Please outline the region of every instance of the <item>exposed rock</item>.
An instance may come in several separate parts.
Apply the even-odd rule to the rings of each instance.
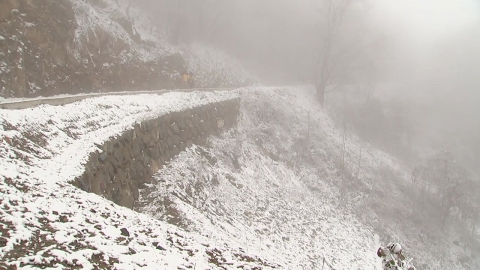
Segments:
[[[105,161],[107,157],[107,153],[104,152],[100,154],[99,157],[99,161],[101,162],[105,162]]]
[[[153,242],[152,244],[154,245],[156,249],[164,251],[162,250],[167,250],[160,245],[159,244],[158,242]]]
[[[7,245],[8,241],[6,238],[0,237],[0,247],[5,247]]]
[[[132,208],[139,195],[139,188],[151,182],[153,176],[167,161],[195,143],[201,145],[205,144],[208,135],[217,132],[217,122],[221,120],[226,130],[236,123],[236,116],[239,111],[239,99],[223,101],[225,107],[231,107],[235,109],[221,111],[217,118],[210,120],[213,122],[191,122],[188,126],[186,119],[193,119],[193,112],[198,111],[197,118],[205,119],[208,113],[221,105],[217,103],[203,106],[194,109],[187,113],[180,113],[174,112],[155,119],[136,124],[133,131],[128,131],[114,139],[96,147],[104,151],[98,151],[90,155],[89,160],[86,165],[86,171],[81,177],[77,178],[74,184],[83,190],[101,195],[122,206]],[[199,133],[200,125],[204,133]],[[183,124],[184,130],[179,129]]]
[[[59,219],[60,221],[60,222],[64,223],[68,222],[68,217],[66,215],[62,215],[62,217],[61,215]]]
[[[180,132],[180,130],[177,123],[174,122],[172,125],[172,132],[175,134],[179,134]]]
[[[79,19],[88,11],[72,4],[71,0],[2,0],[0,4],[0,80],[0,97],[24,97],[47,96],[66,93],[71,94],[89,92],[101,92],[142,89],[149,90],[175,87],[178,82],[177,70],[181,70],[185,63],[180,55],[167,55],[154,52],[162,51],[158,44],[142,44],[142,50],[151,51],[149,60],[144,58],[134,44],[143,42],[129,19],[118,15],[111,23],[118,23],[132,39],[130,43],[117,36],[115,32],[107,31],[104,25],[92,23],[86,31],[79,31]],[[91,7],[101,13],[110,12],[104,4]],[[167,57],[175,68],[164,67]]]
[[[125,228],[122,228],[121,231],[121,235],[127,237],[131,236],[130,235],[129,231]]]

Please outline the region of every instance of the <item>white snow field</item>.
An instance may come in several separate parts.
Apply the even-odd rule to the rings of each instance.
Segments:
[[[401,242],[407,255],[419,269],[470,269],[459,261],[469,253],[450,246],[448,238],[432,242],[425,236],[429,232],[419,231],[408,217],[408,190],[412,188],[408,168],[402,167],[399,161],[361,140],[348,129],[345,141],[344,165],[342,165],[343,126],[337,126],[318,104],[313,87],[301,87],[261,88],[255,87],[237,90],[242,101],[241,113],[237,127],[221,137],[211,137],[206,147],[195,146],[182,153],[154,176],[156,181],[142,192],[137,210],[191,231],[222,241],[233,242],[247,250],[268,258],[272,255],[286,269],[322,269],[324,257],[337,269],[381,269],[376,253],[378,246],[393,241]]]
[[[329,164],[320,169],[325,177],[315,177],[316,169],[308,159],[301,156],[307,154],[303,144],[308,127],[308,110],[311,110],[312,139],[318,137],[318,133],[325,132],[336,138],[335,126],[322,112],[315,100],[311,100],[311,88],[254,88],[237,90],[242,100],[241,116],[237,128],[219,138],[211,137],[207,147],[194,146],[181,154],[155,175],[156,182],[142,192],[140,206],[137,210],[220,241],[228,241],[267,258],[273,256],[286,269],[321,269],[324,257],[338,269],[375,269],[377,263],[375,233],[370,227],[364,225],[350,212],[338,206],[338,189],[329,182],[337,178],[335,169]],[[337,146],[326,146],[323,153],[312,153],[316,157],[333,158],[328,152]],[[320,123],[326,130],[312,130]]]
[[[252,265],[268,269],[269,261],[262,261],[253,254],[229,246],[228,242],[213,241],[198,234],[187,233],[183,230],[152,218],[115,205],[104,199],[77,189],[67,183],[83,172],[82,164],[86,162],[89,153],[98,150],[97,145],[131,127],[137,122],[169,112],[235,97],[235,92],[201,93],[169,93],[162,95],[113,96],[93,98],[62,106],[41,106],[30,109],[10,111],[0,109],[0,194],[0,268],[12,265],[25,269],[41,267],[60,269],[136,269],[140,268],[151,269],[214,269],[216,256],[227,257],[231,270],[241,266],[249,270]],[[122,235],[121,228],[127,229],[128,236]]]
[[[153,94],[96,97],[61,106],[44,105],[22,110],[0,110],[0,269],[13,265],[25,269],[176,269],[323,269],[323,257],[337,269],[379,269],[375,251],[379,244],[378,228],[373,228],[378,221],[369,203],[389,184],[378,182],[377,171],[387,167],[402,179],[408,179],[406,171],[392,158],[349,135],[346,144],[346,167],[353,172],[352,181],[343,189],[339,164],[343,140],[342,128],[336,126],[314,99],[313,89],[309,87],[286,87],[280,88],[252,87],[232,91]],[[237,97],[242,99],[238,126],[219,137],[210,137],[206,146],[193,146],[173,159],[154,176],[155,180],[142,193],[136,212],[116,205],[99,196],[82,191],[69,184],[76,176],[82,175],[89,153],[100,150],[97,146],[133,127],[135,123],[170,112]],[[415,249],[417,255],[442,269],[440,260],[427,251],[419,252],[426,244],[417,242],[415,246],[399,231],[397,235],[408,251]],[[361,166],[357,168],[357,155],[363,149]],[[463,269],[458,265],[450,264],[449,269]],[[446,255],[444,261],[452,260],[453,255]],[[387,228],[396,229],[394,223]]]

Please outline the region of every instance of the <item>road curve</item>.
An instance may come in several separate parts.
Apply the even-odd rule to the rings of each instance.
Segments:
[[[115,95],[127,95],[150,94],[159,94],[159,95],[170,92],[182,92],[205,91],[203,92],[232,90],[237,88],[195,88],[193,89],[155,90],[149,91],[137,91],[117,92],[95,93],[83,94],[68,96],[49,97],[45,97],[30,99],[7,102],[0,103],[0,109],[8,109],[12,110],[29,108],[45,104],[48,105],[57,106],[75,102],[88,98]]]

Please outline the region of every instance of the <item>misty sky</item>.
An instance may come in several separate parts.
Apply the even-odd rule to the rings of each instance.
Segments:
[[[374,3],[374,13],[384,21],[393,25],[401,24],[401,26],[420,38],[424,37],[426,40],[430,38],[436,38],[450,34],[470,24],[475,22],[479,19],[480,9],[480,1],[476,0],[404,0],[400,1],[396,0],[381,0]]]
[[[399,53],[403,52],[416,58],[432,57],[430,53],[437,48],[440,43],[449,38],[453,38],[460,33],[472,28],[472,25],[480,25],[480,1],[476,0],[377,0],[372,6],[372,14],[374,19],[377,23],[382,25],[387,32],[391,32],[390,37],[402,42],[402,48],[397,48]]]
[[[480,84],[478,77],[480,73],[480,0],[380,0],[372,7],[373,21],[382,22],[384,29],[391,33],[389,37],[394,39],[395,45],[387,59],[394,62],[390,77],[397,81],[393,90],[398,97],[403,97],[406,92],[412,99],[412,112],[420,128],[422,145],[426,147],[442,147],[449,148],[470,167],[477,170],[480,147]]]
[[[316,56],[311,54],[318,37],[318,31],[314,27],[319,24],[319,14],[313,9],[319,1],[296,1],[290,0],[284,1],[270,0],[258,1],[247,0],[231,5],[231,9],[225,12],[225,18],[233,27],[232,31],[223,34],[224,48],[231,50],[244,60],[248,60],[248,56],[257,61],[263,61],[273,66],[280,67],[285,66],[285,74],[281,74],[281,78],[288,78],[296,70],[311,69],[307,62]],[[390,45],[390,54],[387,61],[400,61],[399,66],[406,65],[405,69],[409,69],[413,66],[430,69],[431,58],[436,56],[439,44],[469,29],[474,25],[480,25],[480,0],[370,0],[366,13],[370,24],[368,31],[377,31],[376,35],[384,35]],[[295,74],[288,79],[296,79],[300,76]],[[262,71],[266,68],[262,65],[258,70]],[[407,61],[417,61],[412,63]]]
[[[410,98],[415,117],[424,129],[426,142],[443,141],[447,135],[473,149],[474,143],[480,151],[480,139],[477,135],[480,131],[480,34],[480,0],[365,0],[367,4],[349,13],[341,31],[340,39],[335,48],[347,47],[351,44],[360,45],[354,77],[349,77],[349,83],[363,84],[368,81],[364,67],[373,66],[375,70],[376,94],[392,93],[395,98]],[[149,8],[161,29],[165,29],[170,14],[177,16],[183,12],[183,21],[191,23],[175,30],[180,30],[178,43],[200,42],[221,49],[238,60],[268,85],[277,85],[313,83],[318,56],[322,46],[322,25],[326,25],[324,17],[318,10],[320,0],[197,0],[150,0],[153,7]],[[459,131],[448,134],[447,130]],[[168,7],[177,7],[173,12]],[[168,25],[174,26],[175,20]]]

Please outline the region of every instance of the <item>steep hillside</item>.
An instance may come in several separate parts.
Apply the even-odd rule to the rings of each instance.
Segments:
[[[216,239],[228,239],[241,245],[247,250],[260,254],[274,253],[278,256],[277,261],[291,269],[316,269],[321,267],[324,256],[329,260],[335,259],[334,265],[340,269],[362,269],[375,267],[375,244],[373,230],[362,225],[353,214],[336,206],[337,189],[324,180],[333,180],[335,174],[334,167],[327,170],[325,179],[316,179],[300,162],[299,156],[303,154],[303,141],[306,129],[302,129],[306,123],[302,107],[290,106],[293,111],[285,112],[275,104],[293,96],[286,91],[300,91],[296,89],[280,90],[262,89],[242,92],[243,104],[243,117],[237,130],[220,139],[211,138],[211,147],[194,147],[186,151],[156,175],[157,183],[145,190],[140,211],[189,230],[195,231]]]
[[[179,74],[187,69],[189,65],[184,59],[182,50],[170,46],[157,37],[156,28],[142,14],[140,10],[135,9],[135,2],[124,0],[60,0],[56,1],[48,0],[31,1],[27,0],[9,0],[0,2],[0,97],[29,97],[88,92],[122,91],[133,90],[150,90],[179,87]],[[217,83],[218,79],[210,79],[228,74],[238,74],[243,77],[244,72],[233,65],[219,63],[211,58],[194,57],[189,59],[205,60],[215,69],[208,79],[203,79],[201,86],[239,86],[242,82],[228,78],[225,83]]]
[[[0,110],[0,262],[0,268],[5,266],[122,269],[143,268],[148,269],[239,269],[321,269],[324,257],[338,269],[379,269],[375,251],[379,244],[394,240],[400,241],[419,269],[477,269],[468,247],[450,245],[453,238],[445,231],[445,238],[435,238],[412,222],[408,208],[408,192],[412,187],[406,170],[394,159],[348,134],[344,137],[342,127],[338,128],[316,103],[313,89],[308,87],[286,88],[245,88],[227,92],[124,96],[92,98],[64,106],[43,106],[18,111]],[[165,113],[236,97],[241,97],[241,114],[236,128],[219,137],[211,137],[205,147],[194,146],[181,153],[158,171],[152,184],[146,186],[134,208],[140,213],[113,204],[104,198],[75,189],[70,183],[84,172],[84,165],[91,152],[100,151],[99,145],[133,127],[136,122],[154,118]]]
[[[86,269],[210,269],[223,268],[236,269],[241,266],[245,269],[269,269],[277,265],[273,258],[260,257],[226,241],[221,241],[184,230],[116,205],[105,199],[82,191],[68,183],[84,172],[83,166],[90,152],[98,151],[98,145],[134,127],[136,122],[154,118],[166,113],[236,97],[236,93],[220,92],[216,93],[200,93],[104,97],[88,99],[64,106],[44,106],[18,111],[0,110],[0,200],[0,269],[11,269],[36,267],[45,268]]]
[[[458,248],[451,245],[452,238],[447,235],[443,238],[435,238],[428,231],[420,230],[412,221],[408,206],[411,187],[408,170],[401,167],[395,159],[361,141],[355,135],[347,134],[344,147],[343,127],[337,127],[315,102],[313,89],[307,88],[261,89],[241,89],[242,113],[237,129],[221,138],[212,138],[208,147],[194,147],[183,153],[155,176],[156,182],[143,192],[137,210],[186,229],[221,239],[228,239],[244,245],[247,250],[253,250],[258,254],[273,252],[278,255],[278,261],[292,269],[316,269],[321,267],[323,257],[333,261],[337,269],[372,269],[376,266],[375,246],[390,241],[400,241],[404,246],[406,253],[420,269],[468,269],[473,266],[470,250]]]

